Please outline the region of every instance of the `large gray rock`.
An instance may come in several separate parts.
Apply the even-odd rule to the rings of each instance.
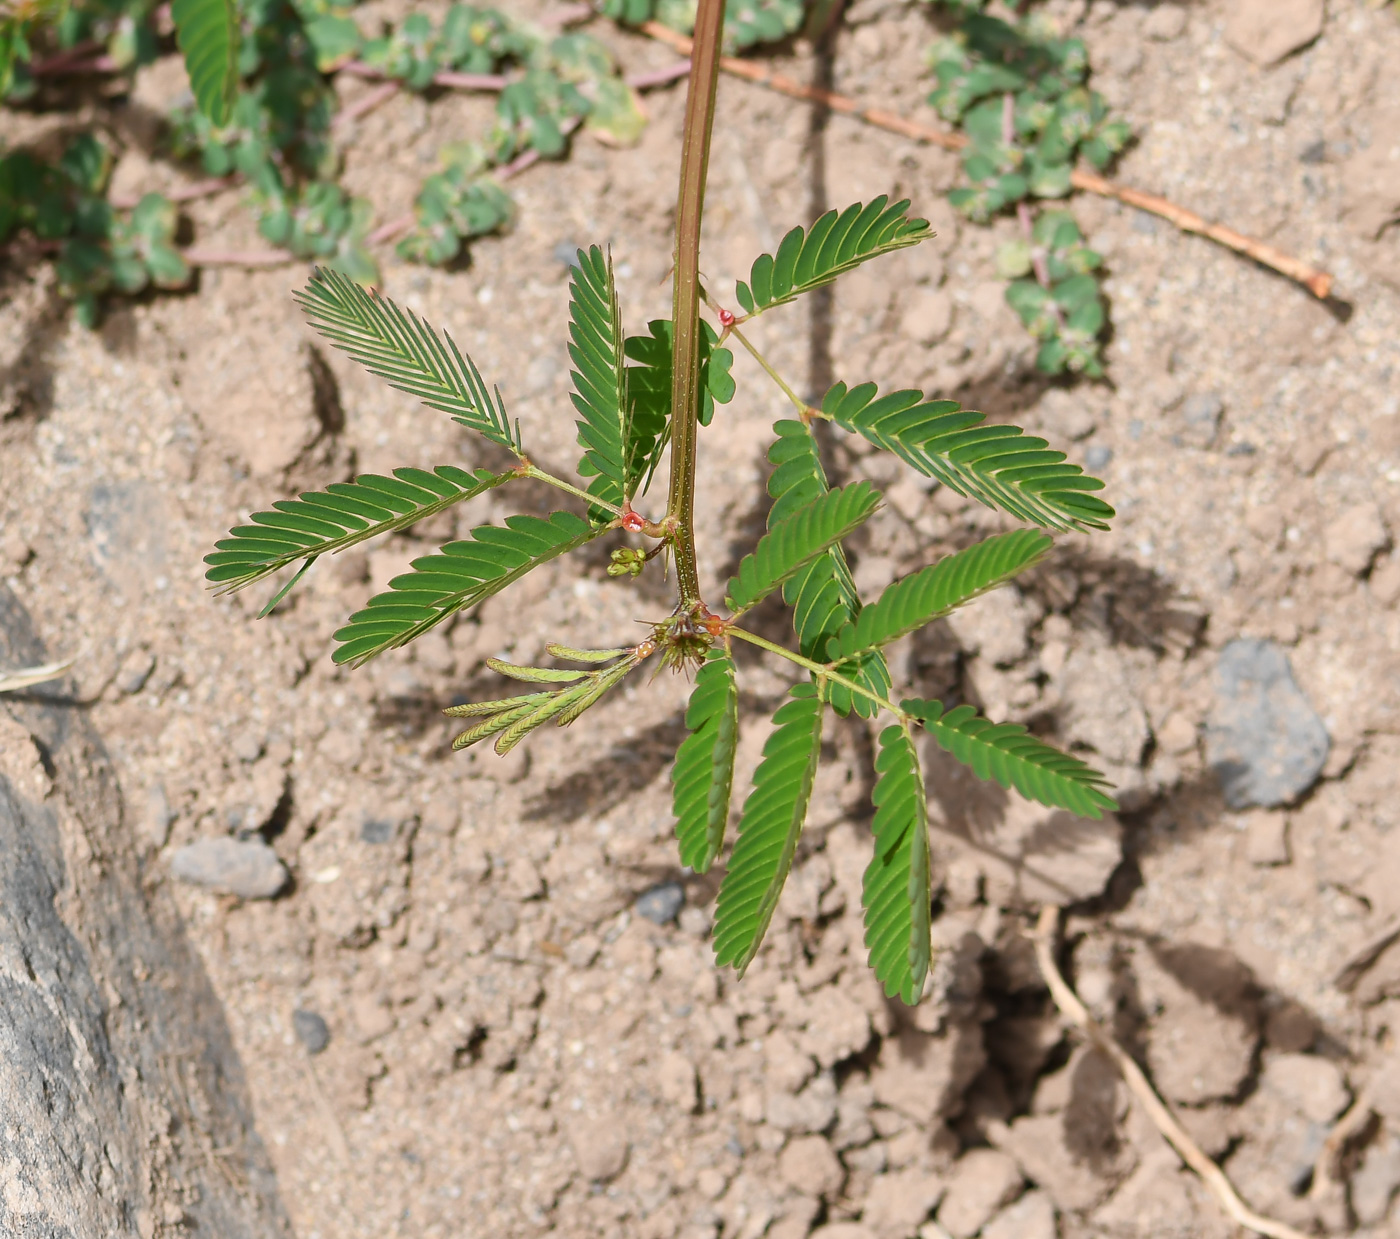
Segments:
[[[0,700],[0,1034],[0,1235],[55,1239],[146,1239],[190,1231],[223,1239],[277,1239],[290,1233],[267,1158],[256,1134],[241,1068],[221,1008],[165,889],[144,879],[110,761],[61,681]],[[46,661],[25,614],[10,592],[0,585],[0,666],[32,665]]]
[[[1253,806],[1271,807],[1291,802],[1313,785],[1325,763],[1331,743],[1325,725],[1295,682],[1286,653],[1272,641],[1241,639],[1230,642],[1221,653],[1216,674],[1216,701],[1206,728],[1206,757],[1219,778],[1227,805],[1235,810]]]

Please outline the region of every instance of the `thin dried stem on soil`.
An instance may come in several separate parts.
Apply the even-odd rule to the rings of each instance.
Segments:
[[[293,252],[282,250],[248,251],[192,248],[180,251],[186,262],[197,267],[225,266],[238,267],[273,267],[285,265],[299,261]]]
[[[70,658],[61,662],[23,668],[10,672],[0,672],[0,692],[15,691],[59,678],[75,665],[76,658]]]
[[[1304,1233],[1286,1224],[1254,1213],[1241,1199],[1224,1173],[1195,1143],[1157,1094],[1137,1063],[1092,1016],[1062,974],[1055,958],[1062,909],[1055,905],[1043,906],[1034,936],[1038,964],[1058,1010],[1102,1052],[1114,1062],[1128,1087],[1143,1107],[1157,1129],[1187,1165],[1206,1183],[1227,1215],[1238,1224],[1270,1239],[1309,1239]]]
[[[1071,175],[1072,187],[1116,200],[1166,219],[1182,231],[1201,235],[1276,271],[1302,285],[1321,300],[1329,297],[1333,284],[1332,275],[1274,247],[1221,224],[1212,223],[1196,213],[1161,196],[1118,184],[1090,171],[1076,168]],[[955,151],[965,148],[969,140],[961,134],[947,132],[887,110],[867,106],[850,97],[799,82],[760,64],[732,57],[722,57],[719,66],[724,71],[793,98],[821,104],[835,112],[848,115],[885,130]],[[645,22],[640,28],[644,33],[688,55],[692,40],[656,22]]]
[[[154,191],[162,192],[164,197],[173,202],[191,201],[212,196],[241,184],[242,178],[240,174],[234,173],[226,176],[206,179],[188,185],[178,186],[166,191]],[[112,194],[109,200],[112,206],[117,209],[130,209],[139,204],[142,194]]]
[[[1326,1138],[1314,1164],[1309,1200],[1320,1201],[1332,1189],[1343,1184],[1340,1172],[1342,1155],[1347,1143],[1364,1129],[1371,1116],[1370,1087],[1362,1089],[1353,1103],[1337,1121]]]

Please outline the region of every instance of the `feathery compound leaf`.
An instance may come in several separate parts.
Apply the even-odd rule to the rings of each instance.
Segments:
[[[396,469],[391,477],[367,474],[350,483],[334,483],[323,492],[303,492],[298,500],[275,501],[272,512],[253,512],[248,525],[235,526],[204,561],[209,567],[205,578],[223,587],[223,592],[236,591],[300,559],[308,560],[411,525],[513,478],[512,473],[496,474],[483,470],[473,474],[447,465],[429,471],[410,468]]]
[[[1083,762],[1028,734],[1025,727],[1015,724],[995,724],[978,716],[972,707],[964,705],[944,713],[940,702],[916,700],[902,702],[903,709],[918,718],[938,745],[970,768],[979,778],[996,782],[1044,805],[1098,820],[1104,810],[1116,810],[1116,803],[1103,789],[1109,786],[1106,778]]]
[[[1086,475],[1038,437],[1024,435],[1019,427],[986,423],[983,413],[964,409],[954,401],[924,401],[917,391],[899,391],[876,399],[877,387],[871,382],[849,390],[840,382],[827,393],[821,412],[842,428],[898,455],[915,469],[955,490],[1028,522],[1056,530],[1104,530],[1115,513],[1111,506],[1088,492],[1104,489],[1102,481]]]
[[[879,503],[880,494],[863,481],[820,496],[775,524],[759,541],[753,552],[744,557],[735,576],[729,581],[727,605],[736,612],[752,607],[845,537],[872,515]]]
[[[879,778],[872,796],[877,809],[873,823],[874,855],[864,874],[862,900],[865,911],[866,941],[870,965],[890,997],[897,996],[910,1006],[918,1002],[928,969],[931,951],[931,885],[926,793],[914,745],[906,727],[895,725],[882,731],[876,769]]]
[[[825,661],[828,640],[860,613],[860,602],[843,548],[838,543],[784,584],[784,599],[794,610],[794,626],[803,656]],[[810,428],[796,420],[781,420],[773,426],[777,437],[767,456],[775,468],[767,487],[774,500],[768,519],[769,528],[830,490]],[[892,681],[884,655],[875,649],[857,660],[852,678],[877,695],[888,698]],[[875,702],[833,682],[828,691],[830,705],[841,717],[853,710],[861,717],[873,717],[878,708]]]
[[[867,204],[855,203],[840,212],[832,209],[820,217],[807,232],[797,226],[784,236],[775,255],[764,254],[754,261],[749,281],[737,283],[736,296],[747,315],[753,315],[833,281],[838,276],[871,258],[915,244],[933,234],[927,220],[906,218],[909,200],[890,205],[884,194]]]
[[[192,92],[200,111],[216,126],[227,125],[238,84],[239,19],[235,0],[172,0],[171,15],[176,28],[178,45],[183,54]]]
[[[1044,558],[1054,544],[1046,534],[1028,530],[1020,530],[987,539],[891,584],[876,602],[866,607],[855,621],[844,625],[828,648],[826,656],[834,661],[847,659],[897,640],[1007,581]]]
[[[778,710],[739,823],[738,836],[717,899],[713,939],[717,966],[732,965],[742,974],[758,950],[788,874],[809,803],[820,747],[823,705],[812,684],[804,683],[793,686],[790,699]]]
[[[506,518],[505,527],[486,525],[473,529],[471,539],[448,543],[436,554],[413,560],[412,571],[391,579],[388,591],[376,595],[333,636],[342,643],[332,656],[335,662],[359,665],[385,650],[405,645],[450,615],[494,595],[535,568],[590,541],[603,532],[572,513],[555,511],[548,519],[519,515]]]
[[[405,310],[388,298],[365,289],[341,273],[319,267],[306,288],[295,297],[318,332],[391,386],[416,398],[519,455],[521,448],[513,434],[498,390],[492,397],[474,363],[460,352],[449,336],[437,332],[411,311]]]
[[[605,258],[601,248],[594,246],[587,251],[580,249],[571,275],[570,337],[569,353],[577,368],[572,374],[575,390],[570,397],[581,416],[578,425],[578,442],[585,450],[578,469],[581,475],[594,478],[587,490],[614,507],[620,507],[635,483],[635,444],[631,441],[623,350],[624,339],[610,256]]]
[[[721,847],[727,823],[738,734],[737,691],[732,660],[722,650],[712,649],[709,659],[699,670],[684,721],[691,733],[677,750],[672,772],[674,810],[682,864],[701,874],[707,872]]]

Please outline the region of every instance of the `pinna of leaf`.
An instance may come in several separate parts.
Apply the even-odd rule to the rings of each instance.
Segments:
[[[823,730],[832,716],[882,717],[875,768],[872,856],[862,885],[869,964],[890,996],[917,1003],[929,972],[933,878],[920,748],[932,742],[974,771],[1045,805],[1094,818],[1115,807],[1101,774],[1015,725],[993,723],[967,707],[894,697],[886,648],[1044,560],[1056,531],[1105,529],[1114,511],[1095,494],[1103,486],[1044,442],[949,402],[837,383],[816,409],[793,399],[800,416],[774,425],[769,528],[739,563],[724,592],[725,614],[684,598],[672,613],[652,619],[642,642],[600,649],[548,644],[553,665],[523,666],[490,657],[487,667],[521,684],[524,691],[447,710],[467,723],[454,748],[488,741],[503,754],[548,722],[567,727],[648,661],[694,671],[694,685],[671,775],[681,863],[701,874],[721,858],[729,825],[740,721],[736,641],[785,658],[803,675],[780,706],[740,812],[715,909],[715,959],[743,972],[761,946],[798,846],[819,762]],[[395,388],[415,396],[513,457],[513,465],[495,470],[444,465],[363,476],[275,504],[234,527],[207,558],[209,581],[230,591],[301,564],[275,604],[317,558],[395,531],[490,492],[532,483],[561,491],[569,507],[482,525],[413,562],[337,631],[336,662],[362,663],[476,607],[534,570],[602,538],[643,542],[616,546],[609,575],[631,579],[681,537],[682,517],[675,509],[649,520],[638,510],[674,434],[670,358],[654,344],[675,335],[671,321],[652,322],[648,337],[626,335],[610,257],[597,247],[579,253],[571,278],[569,341],[580,457],[576,482],[536,466],[502,396],[451,339],[408,310],[332,271],[318,271],[299,299],[318,332]],[[812,434],[823,419],[1024,525],[943,557],[893,582],[875,599],[860,597],[844,545],[881,507],[881,495],[867,480],[830,486]],[[742,329],[747,320],[929,234],[904,203],[880,199],[832,213],[786,236],[776,256],[762,256],[736,295],[747,316],[724,312],[721,332],[697,336],[697,407],[678,414],[696,419],[734,394],[726,340],[731,334],[771,370]],[[792,608],[795,650],[741,626],[744,615],[776,593]]]

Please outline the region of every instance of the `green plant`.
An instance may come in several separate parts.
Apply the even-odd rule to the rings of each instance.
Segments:
[[[696,675],[672,775],[681,861],[701,873],[717,861],[726,835],[739,726],[736,643],[748,643],[781,657],[805,674],[776,712],[719,891],[713,935],[717,961],[743,971],[758,950],[792,861],[808,807],[827,713],[885,719],[876,764],[874,852],[864,884],[870,962],[889,994],[917,1002],[929,967],[931,882],[925,796],[918,754],[920,731],[975,772],[1043,803],[1094,817],[1113,806],[1101,775],[1016,726],[981,719],[968,707],[893,696],[886,647],[1039,562],[1052,547],[1049,531],[1105,529],[1114,511],[1095,494],[1103,486],[1042,441],[949,402],[837,383],[817,408],[798,399],[744,334],[747,321],[831,282],[847,269],[925,240],[929,226],[883,198],[830,213],[785,235],[775,255],[761,255],[735,293],[743,315],[714,306],[723,331],[711,337],[700,318],[699,237],[720,44],[720,0],[701,0],[682,157],[672,318],[641,338],[626,336],[608,257],[597,247],[580,252],[572,276],[569,333],[583,485],[545,473],[530,460],[522,430],[467,356],[420,318],[330,270],[317,273],[299,300],[317,331],[392,386],[449,415],[515,459],[505,470],[403,469],[283,500],[231,530],[207,558],[209,581],[226,591],[301,564],[263,612],[276,605],[316,559],[496,489],[534,482],[570,495],[577,508],[485,525],[414,563],[336,632],[335,661],[356,665],[400,646],[504,589],[540,565],[603,538],[616,541],[609,575],[631,578],[660,555],[674,558],[677,601],[636,646],[596,650],[551,643],[552,665],[521,666],[488,659],[492,669],[527,686],[522,692],[447,710],[470,721],[455,747],[487,740],[503,754],[545,723],[568,725],[648,660]],[[820,462],[812,426],[823,419],[869,441],[934,480],[1034,526],[990,537],[897,581],[871,602],[856,592],[843,544],[881,505],[869,482],[832,487]],[[774,426],[769,526],[728,582],[721,614],[701,596],[694,547],[694,483],[701,412],[734,394],[725,343],[732,335],[791,397],[797,415]],[[796,650],[742,626],[747,613],[779,591],[792,609]],[[665,514],[654,522],[636,511],[668,445],[671,475]]]
[[[420,12],[372,34],[354,16],[356,0],[178,0],[170,8],[174,37],[185,56],[193,98],[171,116],[169,152],[215,176],[240,178],[263,237],[295,258],[318,262],[367,283],[378,279],[372,207],[340,186],[333,74],[354,70],[421,94],[452,86],[497,92],[496,122],[476,139],[451,144],[441,152],[441,170],[425,178],[406,226],[389,228],[401,258],[440,266],[458,260],[470,239],[502,229],[514,214],[511,199],[495,174],[525,153],[554,159],[566,155],[571,132],[580,127],[613,144],[632,143],[646,124],[640,102],[604,43],[586,31],[550,32],[500,10],[455,3],[437,24]],[[35,99],[44,74],[86,70],[129,75],[155,58],[172,33],[150,0],[79,0],[72,4],[34,1],[0,13],[0,96],[13,104]],[[67,158],[51,164],[26,151],[13,154],[22,162],[0,181],[0,245],[24,229],[46,242],[81,236],[80,265],[61,257],[59,291],[77,301],[83,322],[94,323],[103,294],[140,290],[130,258],[130,213],[115,208],[85,211],[79,228],[43,184],[63,175]],[[727,39],[736,48],[789,34],[802,18],[802,0],[744,0],[732,4]],[[693,24],[693,5],[628,1],[602,7],[622,21],[658,19],[686,28]],[[188,264],[160,260],[146,265],[146,282],[172,288],[188,280]],[[149,203],[136,227],[140,248],[170,239],[147,237],[149,220],[176,221],[173,202]],[[83,137],[103,149],[102,165],[109,169],[112,155],[103,139],[90,132]],[[105,176],[82,190],[93,201],[105,196]],[[55,53],[36,67],[35,47]]]
[[[1048,211],[1036,218],[1032,203],[1068,196],[1075,160],[1081,158],[1098,170],[1106,167],[1131,137],[1127,123],[1111,118],[1104,98],[1087,87],[1088,63],[1085,47],[1079,39],[1057,37],[1043,19],[1033,15],[1013,24],[980,12],[981,5],[944,0],[958,18],[952,34],[934,44],[928,56],[938,83],[928,100],[946,120],[960,125],[968,140],[962,165],[970,185],[950,191],[949,202],[975,222],[984,223],[1003,210],[1016,210],[1024,237],[1003,247],[998,257],[999,274],[1012,281],[1006,299],[1041,345],[1036,363],[1045,373],[1082,372],[1095,377],[1103,374],[1099,354],[1105,315],[1096,271],[1102,258],[1086,246],[1077,225],[1066,211]]]

